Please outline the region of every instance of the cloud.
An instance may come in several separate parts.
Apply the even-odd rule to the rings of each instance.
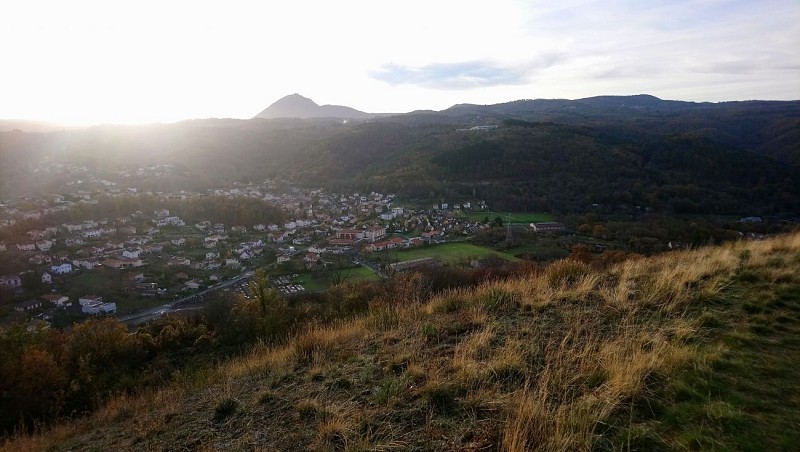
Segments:
[[[393,64],[385,64],[378,70],[370,71],[369,75],[373,78],[394,85],[412,85],[427,88],[450,90],[459,90],[495,86],[522,85],[530,83],[533,76],[539,71],[557,64],[562,60],[562,56],[557,54],[551,54],[532,61],[519,64],[510,64],[488,60],[480,60],[450,63],[443,63],[431,64],[415,67]]]

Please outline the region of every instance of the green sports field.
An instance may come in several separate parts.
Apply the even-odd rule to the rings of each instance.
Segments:
[[[428,246],[406,250],[389,252],[391,259],[400,262],[426,258],[437,258],[448,264],[454,264],[473,259],[481,259],[491,255],[495,255],[509,261],[518,261],[519,259],[511,255],[496,251],[492,249],[465,242],[459,242]]]
[[[509,214],[511,223],[522,223],[527,224],[532,223],[553,221],[553,217],[551,214],[539,212],[501,212],[482,211],[478,212],[471,212],[466,215],[469,220],[476,221],[483,221],[487,216],[491,222],[497,217],[501,217],[504,223],[509,222]]]

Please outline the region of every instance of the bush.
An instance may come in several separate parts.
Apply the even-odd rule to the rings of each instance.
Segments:
[[[590,272],[590,267],[584,263],[572,260],[561,260],[550,265],[546,270],[545,277],[548,284],[552,287],[561,287],[575,284],[584,276]]]
[[[503,289],[495,287],[492,287],[481,292],[478,296],[478,304],[489,311],[496,312],[506,312],[511,311],[519,307],[520,303],[520,297],[516,294]]]
[[[236,413],[237,409],[238,411],[239,404],[237,400],[232,398],[227,398],[220,402],[215,408],[214,421],[218,422]]]

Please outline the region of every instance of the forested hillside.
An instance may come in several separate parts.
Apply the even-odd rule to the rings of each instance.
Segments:
[[[67,180],[56,176],[36,177],[36,168],[53,162],[85,166],[100,174],[115,176],[117,171],[161,163],[173,164],[178,170],[170,178],[128,180],[132,185],[150,189],[200,188],[233,181],[261,180],[266,177],[335,189],[374,190],[430,199],[456,195],[483,198],[498,208],[577,212],[595,206],[620,212],[646,209],[675,213],[777,214],[797,211],[800,186],[797,163],[800,102],[746,102],[710,104],[664,101],[648,96],[591,98],[578,101],[520,101],[490,106],[459,105],[445,111],[392,116],[361,122],[346,122],[334,119],[206,120],[137,127],[108,126],[45,134],[14,132],[0,133],[0,167],[3,193],[7,196],[33,189],[43,190]],[[491,130],[464,130],[476,124],[499,126]]]

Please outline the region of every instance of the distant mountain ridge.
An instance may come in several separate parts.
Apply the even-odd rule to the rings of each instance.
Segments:
[[[318,105],[314,101],[299,94],[295,93],[284,97],[275,102],[258,114],[254,118],[270,119],[279,118],[298,118],[303,119],[318,118],[365,119],[374,116],[368,113],[363,112],[347,106],[331,105]]]

